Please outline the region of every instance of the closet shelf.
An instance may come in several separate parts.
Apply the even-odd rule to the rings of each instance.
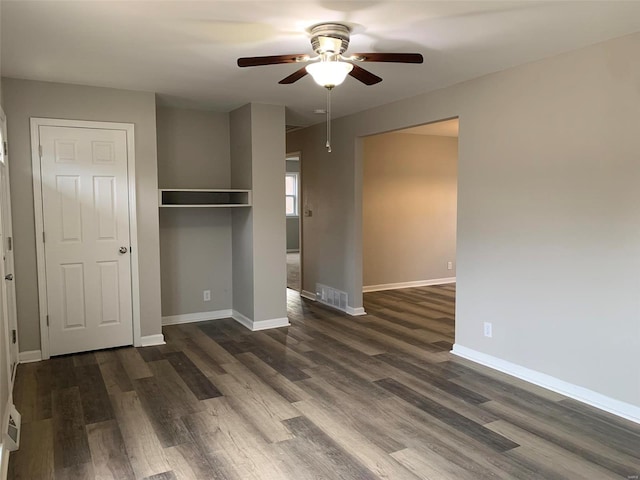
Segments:
[[[164,208],[217,208],[240,207],[251,207],[251,190],[229,189],[159,189],[159,207]]]

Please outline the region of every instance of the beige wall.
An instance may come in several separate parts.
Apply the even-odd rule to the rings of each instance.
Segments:
[[[8,120],[8,135],[12,150],[11,192],[12,196],[13,231],[15,239],[15,271],[20,344],[20,351],[40,350],[40,342],[34,216],[29,118],[37,117],[133,123],[135,127],[136,179],[140,286],[141,322],[141,332],[143,336],[161,333],[160,280],[156,140],[155,97],[153,93],[3,78],[4,105]]]
[[[162,315],[165,316],[230,309],[232,305],[231,254],[231,209],[219,208],[160,208],[160,251],[162,298]],[[224,113],[162,107],[157,108],[158,179],[160,188],[230,188],[229,115]],[[203,290],[211,290],[211,301],[205,302],[203,298]]]
[[[635,406],[640,406],[640,307],[637,300],[640,281],[640,175],[638,121],[640,98],[640,63],[635,60],[640,49],[640,34],[634,34],[336,120],[332,154],[324,152],[324,125],[319,125],[289,134],[288,151],[302,151],[305,164],[304,195],[314,208],[314,216],[304,223],[305,285],[316,281],[349,291],[351,307],[360,307],[362,281],[355,272],[362,268],[361,174],[363,158],[361,137],[456,116],[460,118],[458,178],[457,289],[456,344],[545,374]],[[493,322],[493,339],[482,336],[484,321]]]
[[[364,138],[363,187],[363,284],[369,286],[441,279],[455,276],[455,270],[447,270],[447,262],[451,261],[455,269],[456,228],[457,161],[457,138],[397,133],[391,133]]]

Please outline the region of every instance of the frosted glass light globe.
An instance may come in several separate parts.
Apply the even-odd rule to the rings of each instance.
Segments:
[[[336,61],[327,61],[325,62],[317,62],[306,66],[307,71],[318,85],[329,88],[334,87],[343,83],[346,77],[354,67],[351,63]]]

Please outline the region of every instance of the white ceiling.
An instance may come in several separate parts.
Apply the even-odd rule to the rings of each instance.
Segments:
[[[421,52],[426,59],[423,65],[369,63],[364,66],[385,80],[369,88],[350,78],[334,91],[334,116],[340,116],[456,83],[496,71],[640,30],[640,1],[561,2],[403,1],[230,1],[54,1],[3,0],[2,5],[2,75],[13,77],[84,84],[158,92],[163,104],[228,111],[250,101],[287,105],[287,124],[304,125],[325,120],[312,112],[324,107],[325,93],[308,76],[293,85],[278,85],[278,81],[301,66],[294,64],[239,69],[235,62],[237,57],[312,52],[305,29],[316,23],[326,21],[347,22],[354,27],[349,52]]]

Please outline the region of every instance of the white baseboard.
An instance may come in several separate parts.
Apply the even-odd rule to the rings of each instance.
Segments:
[[[445,284],[456,283],[456,277],[448,277],[445,278],[425,280],[405,282],[363,286],[363,293],[379,291],[400,289],[424,286],[428,286]]]
[[[231,318],[233,313],[231,309],[225,309],[227,310],[222,310],[184,314],[168,316],[162,316],[162,325],[172,325],[188,323],[227,318]]]
[[[346,308],[346,313],[352,316],[357,316],[366,315],[366,310],[365,312],[364,307],[358,307],[356,308],[348,306]]]
[[[253,321],[244,315],[234,310],[232,312],[232,316],[236,321],[244,326],[249,329],[252,330],[253,325]]]
[[[287,317],[264,320],[256,321],[252,320],[239,312],[233,310],[232,316],[236,321],[252,331],[256,331],[282,327],[291,325]]]
[[[540,372],[535,371],[501,359],[459,345],[454,343],[452,353],[461,357],[505,373],[584,403],[640,424],[640,407],[614,399],[588,389],[570,383]]]
[[[29,351],[19,352],[18,357],[19,363],[28,363],[37,362],[42,360],[42,355],[41,350],[35,350]]]
[[[314,301],[318,300],[315,293],[304,290],[303,289],[300,293],[300,295],[304,298]]]
[[[142,336],[141,339],[141,346],[144,347],[151,346],[162,345],[166,344],[163,334],[156,334],[154,335]]]

